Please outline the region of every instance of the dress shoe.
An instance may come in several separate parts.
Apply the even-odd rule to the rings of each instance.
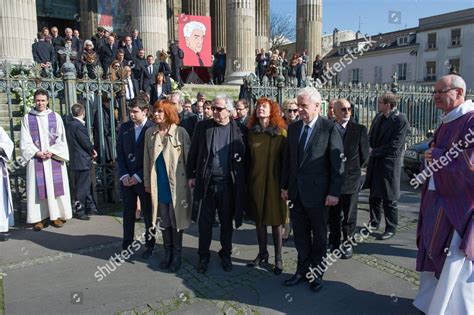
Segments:
[[[373,230],[377,230],[379,229],[379,225],[375,222],[373,221],[369,221],[367,225]]]
[[[141,257],[144,259],[150,259],[153,255],[153,248],[146,248]]]
[[[323,280],[322,278],[318,277],[317,277],[311,282],[310,283],[310,289],[315,292],[319,291],[324,285]]]
[[[393,232],[385,232],[376,239],[381,240],[386,240],[391,238],[396,234]]]
[[[229,272],[232,270],[232,265],[231,258],[229,257],[221,257],[221,261],[222,267],[224,271]]]
[[[39,222],[35,224],[33,228],[34,231],[40,231],[44,228],[44,224],[41,222]]]
[[[335,250],[339,248],[340,247],[333,244],[329,244],[327,248],[327,252],[330,253],[334,252]]]
[[[304,280],[304,276],[300,274],[296,273],[290,278],[284,281],[284,286],[294,286],[298,284],[303,280]]]
[[[64,226],[62,225],[64,225],[62,220],[58,219],[57,220],[51,221],[51,225],[57,228],[60,228]]]
[[[200,259],[197,269],[197,272],[201,274],[204,274],[207,270],[209,262],[209,260],[207,259]]]
[[[82,213],[76,213],[75,218],[81,220],[90,220],[90,216],[86,214]]]
[[[259,253],[257,257],[252,261],[248,263],[247,262],[247,267],[251,267],[260,266],[264,264],[267,264],[268,262],[269,255],[268,252],[264,252],[266,253]]]
[[[348,259],[352,258],[353,254],[353,250],[352,246],[349,247],[344,249],[343,253],[342,251],[341,259]]]

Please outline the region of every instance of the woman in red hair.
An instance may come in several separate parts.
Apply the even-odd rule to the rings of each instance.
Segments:
[[[280,177],[282,156],[286,142],[286,125],[281,115],[279,105],[270,99],[263,97],[257,100],[256,107],[249,121],[249,137],[250,159],[248,182],[249,196],[249,202],[248,217],[255,221],[259,248],[259,253],[256,259],[250,262],[247,266],[252,267],[268,262],[269,254],[267,250],[267,226],[272,226],[272,232],[275,251],[275,260],[274,273],[278,275],[282,273],[282,238],[283,226],[287,221],[287,206],[280,196]]]

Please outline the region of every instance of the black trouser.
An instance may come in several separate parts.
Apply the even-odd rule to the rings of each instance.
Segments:
[[[126,187],[120,182],[120,186],[124,208],[123,215],[123,242],[122,246],[124,250],[134,241],[135,215],[137,208],[137,198],[139,198],[145,223],[145,246],[148,248],[153,248],[155,244],[154,234],[149,232],[152,226],[151,201],[151,195],[145,191],[143,183],[139,183],[133,186]]]
[[[395,233],[398,223],[398,209],[396,200],[388,200],[376,197],[369,197],[370,216],[370,220],[372,225],[379,226],[381,220],[382,206],[383,204],[383,209],[385,216],[385,221],[386,225],[385,232],[391,232]]]
[[[92,195],[91,186],[92,188],[91,175],[90,170],[75,170],[73,174],[74,174],[74,186],[75,190],[74,195],[74,199],[76,200],[75,207],[76,215],[92,214],[96,208],[95,202]]]
[[[233,222],[234,208],[234,204],[233,183],[229,180],[213,178],[210,183],[206,195],[202,201],[199,219],[199,248],[198,253],[201,259],[210,259],[210,247],[212,239],[212,231],[215,218],[216,208],[220,222],[220,242],[222,248],[218,254],[222,257],[230,257],[232,249]]]
[[[341,230],[342,232],[343,242],[354,235],[357,222],[357,210],[358,194],[356,193],[354,194],[341,194],[339,198],[339,203],[335,206],[329,207],[329,218],[328,222],[329,228],[329,244],[339,248],[341,241]]]
[[[303,206],[299,197],[299,195],[290,210],[290,216],[293,228],[295,247],[298,253],[297,273],[304,276],[307,273],[310,266],[316,267],[322,262],[327,250],[327,221],[328,211],[327,207],[313,208],[307,208]]]

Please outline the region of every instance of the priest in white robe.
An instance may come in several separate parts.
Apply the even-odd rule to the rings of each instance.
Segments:
[[[9,227],[14,224],[14,218],[12,198],[11,194],[9,178],[8,167],[8,161],[11,159],[14,147],[14,144],[2,127],[0,127],[0,171],[2,175],[0,182],[0,234],[5,233],[9,231]],[[2,234],[4,235],[0,235],[0,240],[7,240],[6,234]]]
[[[27,198],[27,223],[33,223],[35,232],[42,230],[49,219],[52,226],[61,227],[66,220],[72,218],[72,211],[66,163],[69,159],[69,154],[64,126],[61,118],[58,114],[51,111],[48,107],[49,96],[46,90],[37,90],[34,95],[35,108],[23,117],[21,128],[21,140],[20,144],[21,154],[27,163],[27,178],[26,182]]]

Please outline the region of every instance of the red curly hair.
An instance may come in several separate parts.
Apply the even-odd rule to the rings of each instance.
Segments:
[[[257,100],[255,108],[249,120],[248,127],[250,129],[260,121],[257,117],[257,108],[264,103],[268,103],[270,106],[270,115],[269,120],[271,125],[280,129],[286,129],[286,123],[281,115],[281,111],[278,103],[266,97],[262,97]]]
[[[180,121],[175,105],[171,102],[167,100],[160,100],[156,101],[153,107],[153,113],[158,110],[162,110],[163,111],[165,115],[165,119],[166,123],[171,124],[169,125],[174,124],[178,125]]]

